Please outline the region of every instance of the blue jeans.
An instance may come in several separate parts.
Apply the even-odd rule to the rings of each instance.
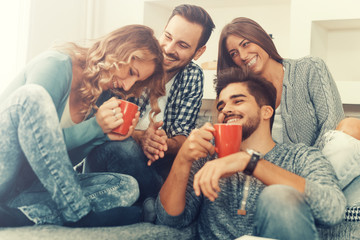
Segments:
[[[139,192],[137,183],[132,177],[118,174],[94,174],[79,176],[74,170],[68,156],[56,111],[49,93],[42,87],[37,85],[29,84],[18,89],[0,106],[0,203],[13,207],[19,208],[30,220],[37,224],[61,224],[65,222],[76,222],[92,210],[101,211],[120,206],[130,206],[137,200]]]
[[[265,188],[259,196],[257,206],[255,217],[255,232],[256,236],[271,238],[282,240],[300,240],[309,239],[314,240],[319,239],[313,216],[310,208],[305,201],[304,196],[295,189],[291,187],[283,185],[272,185]]]
[[[160,159],[154,163],[150,167],[146,165],[148,160],[142,149],[132,137],[120,142],[107,142],[93,149],[88,155],[86,159],[86,172],[115,172],[129,175],[134,177],[138,181],[140,192],[139,203],[148,197],[156,197],[170,169],[172,161],[168,158]]]
[[[356,139],[349,135],[337,130],[333,130],[328,132],[324,135],[325,143],[322,151],[323,153],[331,163],[339,180],[340,187],[343,191],[347,201],[348,206],[355,207],[360,207],[360,141]]]

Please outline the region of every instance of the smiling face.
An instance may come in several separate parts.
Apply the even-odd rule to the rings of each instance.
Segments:
[[[229,35],[226,40],[226,46],[228,53],[235,64],[240,67],[246,67],[252,72],[256,74],[263,75],[265,71],[267,71],[270,59],[269,54],[262,48],[258,45],[249,41],[249,40],[243,38],[235,35]]]
[[[138,81],[143,81],[147,79],[154,73],[155,69],[155,63],[152,61],[144,61],[137,59],[133,60],[130,65],[123,65],[119,66],[119,69],[112,70],[111,72],[113,75],[112,80],[107,87],[108,89],[111,88],[120,88],[126,91],[127,91]]]
[[[179,71],[183,67],[185,66],[193,59],[197,60],[201,55],[206,47],[199,48],[197,51],[196,49],[201,36],[203,29],[201,25],[187,21],[183,16],[176,15],[171,18],[166,27],[163,33],[159,39],[160,46],[162,47],[164,56],[164,67],[166,72],[170,73]]]
[[[260,123],[261,115],[260,108],[255,99],[249,92],[245,83],[231,83],[221,91],[219,97],[217,106],[218,114],[218,123],[224,123],[241,124],[243,131],[243,140],[247,139],[258,127]]]

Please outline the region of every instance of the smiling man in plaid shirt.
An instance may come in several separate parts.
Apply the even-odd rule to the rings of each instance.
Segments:
[[[203,94],[203,73],[201,68],[192,61],[198,59],[206,49],[205,45],[209,38],[215,25],[207,12],[200,7],[192,5],[180,5],[174,9],[159,40],[160,44],[163,49],[166,86],[166,95],[158,100],[161,111],[156,117],[156,123],[150,123],[149,118],[150,104],[146,94],[135,100],[140,109],[141,116],[133,137],[121,142],[108,142],[94,149],[87,157],[87,169],[92,172],[105,171],[117,172],[131,175],[137,179],[140,189],[140,202],[150,196],[156,196],[171,167],[173,160],[181,146],[195,125],[200,108]]]

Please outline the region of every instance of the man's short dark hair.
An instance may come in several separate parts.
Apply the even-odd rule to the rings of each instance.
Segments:
[[[266,105],[270,106],[274,109],[274,113],[270,121],[270,129],[272,129],[273,121],[274,121],[276,98],[276,90],[273,84],[265,79],[259,76],[252,74],[245,69],[242,70],[238,68],[228,68],[217,72],[217,77],[214,81],[216,92],[217,100],[222,90],[232,83],[245,83],[247,86],[249,92],[255,99],[259,107]]]
[[[189,22],[198,24],[202,26],[203,30],[196,49],[197,50],[206,44],[211,35],[212,32],[215,27],[215,25],[210,16],[204,9],[198,6],[186,4],[185,4],[175,7],[170,17],[169,18],[168,22],[176,15],[182,16],[183,17],[189,21]]]

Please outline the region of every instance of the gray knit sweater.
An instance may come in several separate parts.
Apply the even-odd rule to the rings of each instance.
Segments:
[[[335,83],[326,65],[322,59],[315,57],[305,57],[297,60],[287,59],[282,60],[285,71],[283,82],[283,88],[281,102],[281,114],[283,126],[283,143],[304,143],[309,146],[316,146],[322,149],[322,136],[329,130],[333,130],[344,117],[344,113],[340,96]]]
[[[253,235],[254,220],[257,198],[265,186],[262,182],[251,176],[249,192],[246,205],[247,214],[244,216],[237,214],[237,209],[239,209],[243,195],[244,183],[246,176],[242,173],[238,173],[228,178],[220,179],[220,185],[221,191],[218,198],[213,202],[210,201],[202,195],[198,197],[195,195],[192,187],[194,174],[204,165],[207,159],[202,159],[194,163],[191,172],[188,183],[186,195],[186,207],[182,214],[178,216],[171,216],[167,214],[158,198],[156,202],[156,209],[158,216],[158,223],[180,228],[188,225],[197,218],[197,228],[200,239],[232,239],[244,235]],[[264,158],[269,161],[306,179],[305,191],[304,196],[312,211],[314,217],[317,222],[326,225],[333,225],[339,222],[343,219],[345,207],[345,198],[338,186],[334,171],[332,167],[318,149],[306,146],[303,144],[277,144],[270,152],[266,154]]]

